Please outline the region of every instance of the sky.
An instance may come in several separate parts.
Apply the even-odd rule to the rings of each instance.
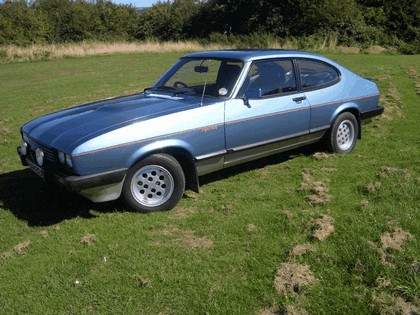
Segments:
[[[120,4],[131,4],[135,7],[150,7],[154,4],[158,2],[158,0],[112,0],[113,3]]]

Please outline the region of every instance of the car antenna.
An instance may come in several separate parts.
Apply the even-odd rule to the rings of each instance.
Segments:
[[[207,75],[205,81],[203,89],[203,92],[202,93],[200,106],[204,105],[203,104],[203,101],[205,93],[207,81]]]
[[[207,82],[208,76],[208,71],[206,71],[207,75],[206,74],[204,85],[202,94],[201,99],[200,106],[203,106],[203,101],[206,89]],[[206,60],[203,60],[200,64],[200,68],[202,65]],[[210,61],[210,65],[212,60],[208,60]]]

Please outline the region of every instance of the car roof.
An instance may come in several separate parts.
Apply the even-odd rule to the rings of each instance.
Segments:
[[[328,59],[316,54],[302,51],[294,50],[268,49],[237,49],[233,50],[222,50],[206,51],[187,54],[182,58],[221,58],[234,59],[241,60],[245,62],[250,61],[261,59],[287,57],[314,58],[322,60],[328,60]]]

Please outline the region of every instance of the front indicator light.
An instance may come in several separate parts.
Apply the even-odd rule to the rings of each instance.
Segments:
[[[65,157],[65,159],[67,166],[71,168],[72,166],[73,168],[73,162],[72,164],[71,156],[68,154],[66,154]]]
[[[44,152],[39,148],[37,148],[35,152],[37,154],[35,154],[36,156],[36,160],[39,166],[43,166],[44,160]]]
[[[21,146],[21,151],[19,152],[23,153],[21,154],[26,156],[27,155],[27,151],[28,145],[26,141],[22,139]]]
[[[65,164],[65,154],[62,152],[58,152],[58,157],[61,164]]]

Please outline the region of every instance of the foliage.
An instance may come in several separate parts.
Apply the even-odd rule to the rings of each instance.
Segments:
[[[25,45],[37,42],[42,42],[46,40],[50,31],[50,25],[47,21],[47,18],[43,12],[38,15],[33,9],[29,7],[24,0],[19,0],[17,1],[7,1],[1,4],[0,5],[0,44],[10,44]]]
[[[23,0],[8,0],[0,5],[0,45],[13,44],[25,46],[29,44],[46,42],[53,43],[75,42],[92,39],[103,40],[133,40],[137,32],[139,16],[136,9],[129,6],[117,5],[107,1],[88,2],[83,0],[38,0],[28,3]]]
[[[246,47],[265,47],[268,37],[281,39],[288,38],[321,38],[336,36],[338,45],[366,47],[376,45],[395,47],[406,53],[418,53],[420,49],[420,2],[416,0],[303,0],[299,1],[287,0],[210,0],[206,1],[186,0],[163,1],[144,11],[140,11],[131,6],[117,5],[107,0],[90,1],[86,0],[34,0],[30,2],[23,0],[7,0],[0,4],[0,45],[14,44],[23,46],[35,43],[53,43],[76,42],[87,40],[136,40],[155,39],[160,41],[194,39],[208,40],[217,38],[237,47],[236,39],[243,37]],[[255,44],[246,40],[256,38]]]
[[[159,2],[151,9],[147,10],[144,14],[140,16],[139,29],[137,36],[139,39],[154,38],[167,41],[168,40],[178,40],[190,37],[191,30],[190,25],[191,18],[198,12],[199,4],[192,0],[176,0],[172,3],[168,2]]]

